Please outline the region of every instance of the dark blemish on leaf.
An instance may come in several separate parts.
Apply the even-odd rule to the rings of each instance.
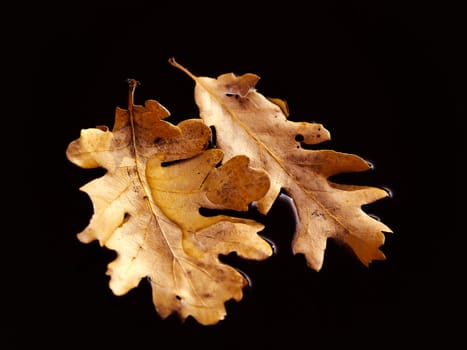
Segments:
[[[297,134],[295,137],[295,141],[299,142],[303,142],[304,140],[304,136],[300,134]]]
[[[324,219],[325,217],[324,213],[321,212],[317,210],[314,211],[310,214],[315,217],[320,217]]]
[[[131,216],[130,214],[126,212],[125,214],[124,212],[123,218],[120,224],[119,223],[119,227],[123,226],[130,218]]]

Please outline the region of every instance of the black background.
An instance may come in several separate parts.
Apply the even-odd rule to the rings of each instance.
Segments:
[[[441,318],[456,307],[437,291],[446,274],[442,267],[451,249],[447,239],[456,231],[454,203],[438,199],[445,194],[442,169],[448,169],[452,188],[460,153],[452,144],[456,130],[454,119],[464,107],[454,86],[460,75],[455,8],[402,2],[340,1],[256,5],[246,2],[220,2],[214,5],[150,2],[38,5],[31,30],[32,112],[26,120],[29,141],[34,142],[25,171],[35,179],[29,202],[34,208],[29,224],[32,263],[18,276],[25,285],[14,297],[23,308],[15,310],[7,340],[12,348],[25,340],[25,328],[36,344],[69,346],[106,344],[106,348],[126,344],[132,349],[143,344],[152,348],[192,346],[207,349],[245,348],[274,349],[279,345],[315,349],[343,346],[376,347],[431,344],[449,320]],[[171,112],[171,123],[197,116],[198,110],[193,98],[194,81],[167,62],[173,56],[195,74],[215,77],[226,72],[258,74],[261,78],[256,89],[265,96],[284,98],[290,106],[291,120],[322,122],[333,138],[324,146],[343,152],[354,153],[372,162],[375,169],[366,173],[339,177],[340,181],[387,187],[394,196],[369,205],[365,210],[378,217],[393,230],[382,248],[388,259],[363,266],[349,251],[330,240],[321,272],[308,269],[302,256],[293,256],[290,247],[294,226],[292,210],[287,200],[278,200],[268,215],[256,217],[267,225],[262,234],[276,244],[275,256],[259,264],[229,257],[229,262],[243,271],[253,280],[240,302],[227,302],[227,318],[214,326],[200,326],[190,318],[181,323],[174,315],[162,321],[152,306],[149,284],[145,281],[124,296],[114,296],[108,287],[107,264],[116,257],[96,243],[80,244],[75,235],[87,226],[93,210],[90,200],[78,187],[103,174],[102,169],[84,170],[68,162],[64,154],[68,144],[79,136],[80,129],[104,125],[112,126],[115,107],[127,107],[127,77],[141,81],[136,93],[136,104],[155,98]],[[455,160],[446,159],[443,146]]]

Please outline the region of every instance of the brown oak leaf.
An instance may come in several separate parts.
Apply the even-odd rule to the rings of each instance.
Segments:
[[[326,149],[313,150],[301,147],[301,142],[311,145],[320,143],[330,139],[330,133],[320,123],[295,122],[288,120],[288,110],[285,101],[266,97],[256,91],[255,87],[260,78],[256,74],[248,73],[239,76],[232,73],[223,74],[215,78],[194,75],[172,58],[169,62],[190,76],[195,82],[195,99],[200,111],[200,116],[208,126],[215,126],[217,146],[225,152],[225,160],[243,153],[250,158],[252,166],[266,170],[270,177],[271,185],[266,195],[257,202],[259,211],[266,214],[269,210],[282,189],[292,198],[297,214],[297,223],[292,246],[294,253],[303,253],[310,267],[318,271],[322,267],[327,240],[331,238],[349,246],[363,264],[367,265],[374,260],[385,260],[385,256],[379,248],[383,245],[386,233],[392,232],[386,225],[363,211],[362,206],[388,196],[388,192],[381,188],[341,184],[330,181],[329,177],[340,173],[361,172],[371,169],[369,163],[359,156]]]
[[[214,324],[225,317],[225,302],[231,299],[238,301],[242,299],[242,291],[248,279],[236,269],[220,261],[219,255],[235,252],[243,259],[264,260],[272,254],[271,245],[258,234],[264,228],[262,224],[252,220],[219,214],[207,217],[200,214],[199,208],[247,210],[249,203],[263,197],[269,188],[269,178],[263,170],[251,168],[248,157],[240,155],[233,157],[221,165],[224,155],[220,149],[207,149],[212,131],[199,119],[184,120],[176,126],[163,120],[169,116],[169,112],[155,100],[147,100],[143,106],[133,104],[136,81],[131,80],[128,109],[117,108],[112,131],[104,126],[82,130],[80,137],[69,144],[66,151],[67,158],[73,163],[83,168],[101,167],[107,170],[106,174],[80,187],[91,198],[94,212],[89,224],[77,237],[85,243],[97,240],[102,245],[117,252],[117,258],[108,265],[109,286],[116,295],[124,295],[146,277],[151,281],[153,302],[158,314],[163,318],[175,313],[185,320],[189,315],[204,325]]]

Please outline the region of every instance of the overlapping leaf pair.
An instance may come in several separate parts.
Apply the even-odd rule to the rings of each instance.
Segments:
[[[143,106],[134,104],[135,80],[130,81],[128,109],[116,108],[115,121],[112,130],[102,127],[81,130],[81,136],[69,144],[66,155],[71,162],[83,168],[101,167],[107,170],[105,175],[86,184],[81,188],[92,200],[94,212],[89,224],[77,237],[84,243],[98,240],[101,245],[117,252],[117,258],[109,264],[110,287],[116,295],[124,295],[146,277],[151,281],[154,307],[163,319],[175,312],[184,320],[190,315],[203,325],[215,324],[226,316],[225,302],[232,299],[240,301],[247,281],[244,275],[229,265],[220,261],[219,256],[234,252],[244,259],[265,260],[273,254],[272,246],[259,234],[265,227],[255,220],[226,215],[202,216],[199,208],[247,211],[250,204],[255,203],[259,212],[266,215],[282,189],[292,198],[297,211],[296,226],[292,247],[294,252],[304,254],[310,267],[318,271],[322,267],[327,238],[332,238],[347,244],[365,266],[374,260],[382,260],[386,258],[379,249],[384,242],[384,232],[392,232],[386,225],[366,214],[361,207],[389,195],[385,190],[373,187],[337,184],[330,181],[330,176],[344,172],[360,172],[371,168],[365,160],[355,155],[327,150],[302,149],[301,142],[313,145],[330,139],[330,133],[320,124],[287,120],[287,107],[284,101],[265,97],[254,89],[260,77],[250,73],[239,76],[230,73],[214,78],[196,76],[171,58],[170,63],[190,76],[195,82],[195,99],[200,111],[200,119],[189,119],[174,125],[164,120],[171,114],[155,100],[147,100]],[[216,148],[209,147],[212,125],[216,131]]]

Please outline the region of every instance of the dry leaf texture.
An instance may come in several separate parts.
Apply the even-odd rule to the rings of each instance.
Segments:
[[[162,318],[176,312],[183,320],[191,315],[201,324],[214,324],[225,317],[225,302],[231,299],[240,300],[247,280],[238,270],[219,261],[219,255],[235,252],[244,259],[263,260],[273,253],[270,244],[258,235],[264,225],[251,220],[222,215],[206,217],[199,213],[199,208],[247,210],[249,203],[263,197],[269,189],[269,178],[263,170],[251,168],[247,156],[230,157],[227,162],[219,166],[223,159],[223,150],[207,148],[211,135],[210,129],[199,119],[187,119],[176,126],[163,120],[169,116],[169,112],[155,100],[146,101],[144,107],[133,103],[136,82],[131,80],[128,109],[116,108],[114,127],[111,131],[106,127],[83,129],[79,138],[69,144],[66,154],[70,161],[83,168],[103,167],[107,170],[105,175],[84,185],[81,189],[89,195],[92,201],[94,212],[89,224],[77,237],[84,243],[98,240],[101,245],[118,252],[116,259],[109,264],[107,273],[110,277],[110,288],[117,295],[123,295],[136,286],[146,277],[151,281],[154,306]]]
[[[169,62],[188,74],[195,82],[195,99],[200,111],[200,117],[210,126],[215,126],[217,146],[225,152],[225,159],[229,159],[237,154],[244,154],[250,158],[252,166],[266,170],[270,177],[271,185],[266,195],[258,201],[258,207],[261,213],[267,213],[282,189],[293,199],[297,215],[297,223],[292,246],[294,252],[304,254],[310,267],[316,270],[321,270],[327,239],[332,238],[350,247],[362,263],[367,265],[374,260],[382,260],[386,257],[379,248],[383,245],[385,238],[384,232],[392,232],[386,225],[370,216],[362,210],[362,206],[388,196],[388,192],[381,188],[340,184],[330,181],[329,177],[338,173],[360,172],[370,169],[370,165],[359,156],[325,149],[317,150],[303,149],[300,142],[311,145],[320,143],[330,139],[330,133],[320,123],[294,122],[287,119],[288,115],[287,105],[283,100],[267,98],[254,89],[260,77],[250,73],[238,76],[232,73],[223,74],[215,78],[196,76],[173,59]]]

